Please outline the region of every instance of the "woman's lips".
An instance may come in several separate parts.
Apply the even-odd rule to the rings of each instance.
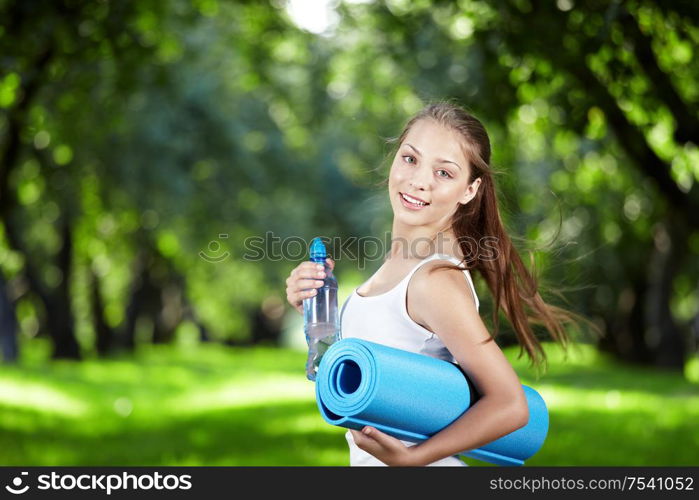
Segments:
[[[423,205],[417,205],[410,202],[409,202],[404,198],[402,193],[399,193],[399,197],[403,206],[404,206],[409,209],[417,211],[425,208],[430,205],[429,204]]]

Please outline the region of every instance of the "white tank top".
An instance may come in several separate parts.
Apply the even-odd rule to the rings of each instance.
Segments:
[[[378,295],[364,297],[358,294],[357,289],[344,301],[340,316],[342,338],[359,338],[396,348],[454,362],[454,358],[436,334],[431,332],[414,321],[409,315],[407,309],[407,290],[411,278],[422,265],[433,260],[448,260],[457,265],[461,264],[457,258],[444,254],[434,254],[420,261],[393,289]],[[350,465],[355,466],[367,465],[372,466],[386,465],[357,446],[348,430],[345,435],[350,448]],[[466,466],[457,456],[442,459],[431,464],[437,466]],[[479,303],[469,270],[463,270],[475,300],[476,308],[479,309]],[[414,444],[403,441],[408,447]]]

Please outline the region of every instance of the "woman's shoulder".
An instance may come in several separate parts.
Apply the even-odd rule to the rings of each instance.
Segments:
[[[436,305],[440,308],[462,307],[466,304],[472,305],[477,315],[476,299],[472,290],[464,275],[464,269],[455,269],[445,266],[445,264],[454,264],[440,259],[435,259],[424,264],[417,269],[408,285],[407,301],[408,311],[411,317],[415,320],[422,323],[426,320],[427,313],[426,308],[432,308]]]
[[[453,291],[462,291],[470,294],[470,290],[465,275],[466,268],[461,264],[459,269],[454,268],[457,262],[445,259],[440,258],[436,258],[421,265],[415,272],[409,285],[411,290],[433,292],[437,289],[447,288]]]

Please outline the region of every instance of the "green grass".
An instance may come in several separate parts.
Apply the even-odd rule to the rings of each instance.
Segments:
[[[35,340],[25,347],[19,366],[0,365],[0,465],[347,465],[347,452],[343,429],[327,425],[316,410],[313,384],[304,380],[304,352],[272,348],[234,349],[216,345],[154,346],[142,347],[135,356],[106,360],[89,360],[81,362],[46,362],[40,341]],[[551,359],[548,372],[536,381],[523,360],[516,360],[516,350],[505,351],[524,382],[541,392],[550,410],[550,431],[544,447],[527,464],[532,465],[699,465],[699,387],[677,374],[616,364],[585,346],[564,362],[556,348],[546,346]],[[470,465],[484,465],[476,460],[466,459]]]
[[[564,360],[560,350],[551,345],[546,345],[550,360],[548,372],[537,381],[525,367],[524,361],[512,361],[523,382],[537,389],[545,399],[550,412],[550,427],[546,442],[540,451],[526,463],[535,465],[699,465],[699,385],[690,382],[678,373],[643,367],[622,364],[588,346],[580,345]]]

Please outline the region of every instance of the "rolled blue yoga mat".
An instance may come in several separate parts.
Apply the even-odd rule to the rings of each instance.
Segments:
[[[424,441],[457,419],[476,401],[478,396],[469,380],[457,366],[449,362],[355,338],[347,338],[333,344],[322,358],[316,380],[316,398],[322,417],[331,424],[360,431],[367,424],[399,439],[412,442]],[[544,400],[534,389],[523,385],[529,408],[529,421],[525,426],[477,449],[465,451],[460,454],[498,465],[522,465],[542,447],[548,430],[548,413]]]

